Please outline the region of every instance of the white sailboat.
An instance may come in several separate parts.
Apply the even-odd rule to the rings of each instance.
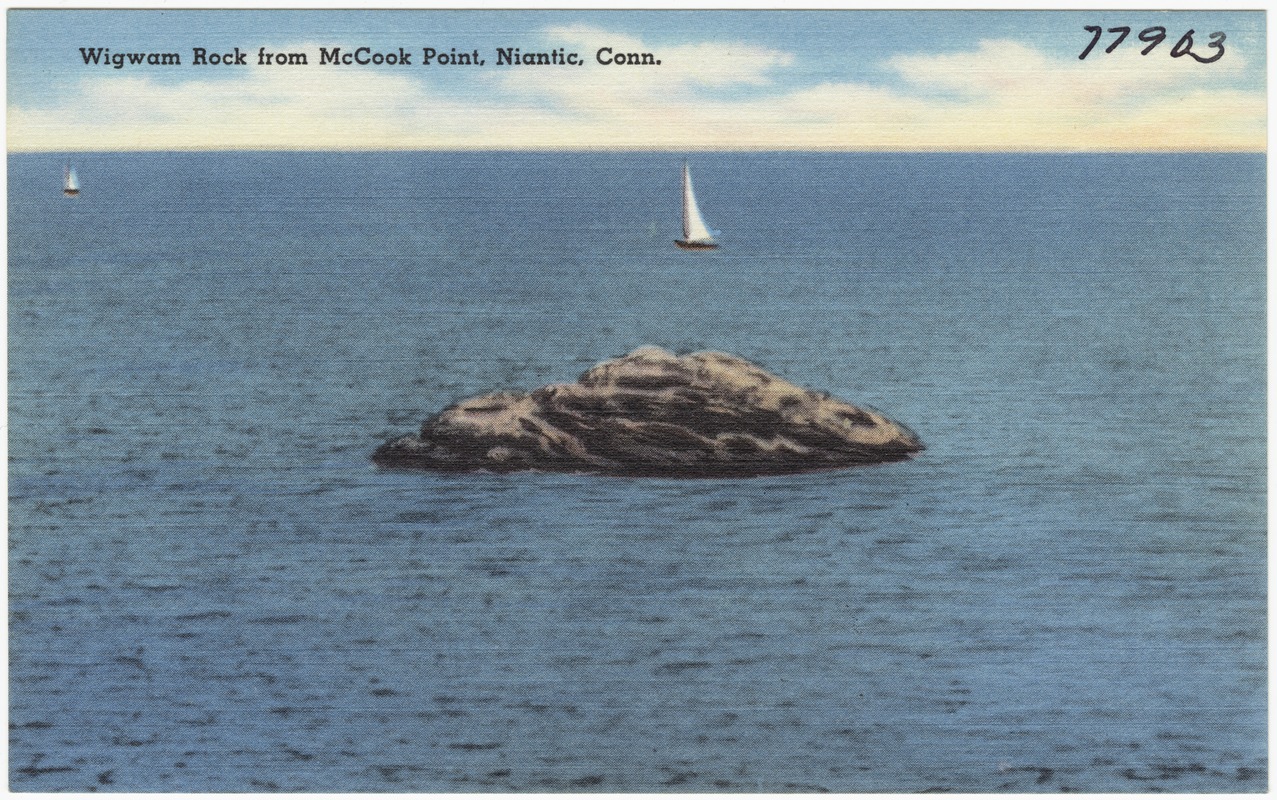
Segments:
[[[80,191],[78,179],[74,169],[68,166],[64,168],[63,195],[69,197],[73,197],[78,195]]]
[[[718,245],[714,238],[714,233],[709,230],[697,206],[688,166],[685,161],[682,169],[683,231],[683,238],[674,241],[680,248],[692,250],[701,250],[716,249]]]

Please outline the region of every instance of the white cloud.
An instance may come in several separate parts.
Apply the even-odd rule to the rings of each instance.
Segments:
[[[1014,40],[983,40],[974,52],[894,57],[889,65],[911,83],[921,87],[935,87],[971,95],[1011,94],[1018,95],[1050,93],[1110,95],[1139,89],[1147,92],[1185,83],[1217,82],[1221,78],[1234,79],[1245,67],[1241,55],[1230,52],[1229,58],[1212,65],[1200,65],[1189,57],[1173,58],[1168,55],[1172,45],[1167,42],[1148,56],[1141,55],[1136,47],[1128,45],[1110,55],[1097,47],[1087,59],[1052,57]]]
[[[1141,57],[1135,48],[1086,59],[1054,57],[1015,41],[987,41],[972,52],[896,57],[887,64],[903,82],[896,89],[848,80],[792,88],[781,80],[796,61],[792,54],[745,44],[702,42],[668,47],[596,28],[573,26],[545,31],[545,41],[578,50],[591,62],[579,67],[486,67],[468,73],[472,93],[442,92],[421,67],[401,73],[310,67],[249,67],[240,79],[201,79],[172,84],[110,72],[86,76],[61,108],[10,107],[8,125],[10,150],[253,148],[317,149],[622,147],[663,149],[774,148],[1007,150],[1264,149],[1267,102],[1262,92],[1237,89],[1241,59],[1204,66],[1160,52]],[[595,49],[605,46],[620,52],[654,52],[663,62],[657,67],[605,67],[592,62]],[[318,49],[294,45],[280,50]]]
[[[925,98],[947,93],[949,102],[932,101],[926,121],[934,129],[946,124],[955,138],[1007,147],[1067,149],[1162,149],[1166,148],[1263,149],[1265,112],[1261,93],[1250,94],[1232,89],[1245,65],[1236,53],[1224,64],[1201,65],[1189,58],[1173,58],[1168,55],[1173,42],[1165,42],[1147,57],[1131,46],[1106,55],[1099,49],[1085,61],[1072,57],[1052,57],[1014,41],[983,41],[974,53],[897,57],[889,64]]]

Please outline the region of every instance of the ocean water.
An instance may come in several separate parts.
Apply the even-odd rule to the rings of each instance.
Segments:
[[[62,155],[9,155],[10,788],[21,791],[1091,791],[1258,792],[1267,789],[1264,155],[692,154],[701,209],[724,243],[712,254],[676,251],[680,155],[583,153],[154,154],[75,155],[84,194],[61,198]],[[916,430],[929,449],[909,462],[847,471],[735,481],[629,480],[558,474],[444,475],[376,471],[370,452],[458,398],[571,380],[594,363],[646,344],[737,353],[797,383],[878,409]]]

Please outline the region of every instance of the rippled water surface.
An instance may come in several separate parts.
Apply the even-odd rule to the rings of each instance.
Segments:
[[[10,554],[10,787],[20,791],[876,790],[1257,792],[1267,788],[1263,156],[1108,156],[699,154],[691,158],[704,213],[725,241],[713,254],[675,251],[679,157],[647,154],[260,154],[89,155],[76,159],[84,194],[60,198],[61,156],[9,156]],[[572,379],[593,363],[645,344],[736,352],[795,382],[879,409],[915,429],[929,447],[917,460],[882,467],[747,481],[624,480],[541,474],[446,476],[375,471],[369,453],[457,398]]]

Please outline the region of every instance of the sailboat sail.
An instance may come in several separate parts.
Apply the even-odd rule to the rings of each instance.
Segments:
[[[676,240],[676,244],[686,249],[711,249],[717,246],[712,233],[708,228],[698,208],[694,193],[692,182],[688,165],[684,163],[682,172],[683,206],[683,239]]]
[[[67,167],[64,171],[64,184],[63,191],[65,196],[73,196],[79,194],[79,182],[74,168]]]

